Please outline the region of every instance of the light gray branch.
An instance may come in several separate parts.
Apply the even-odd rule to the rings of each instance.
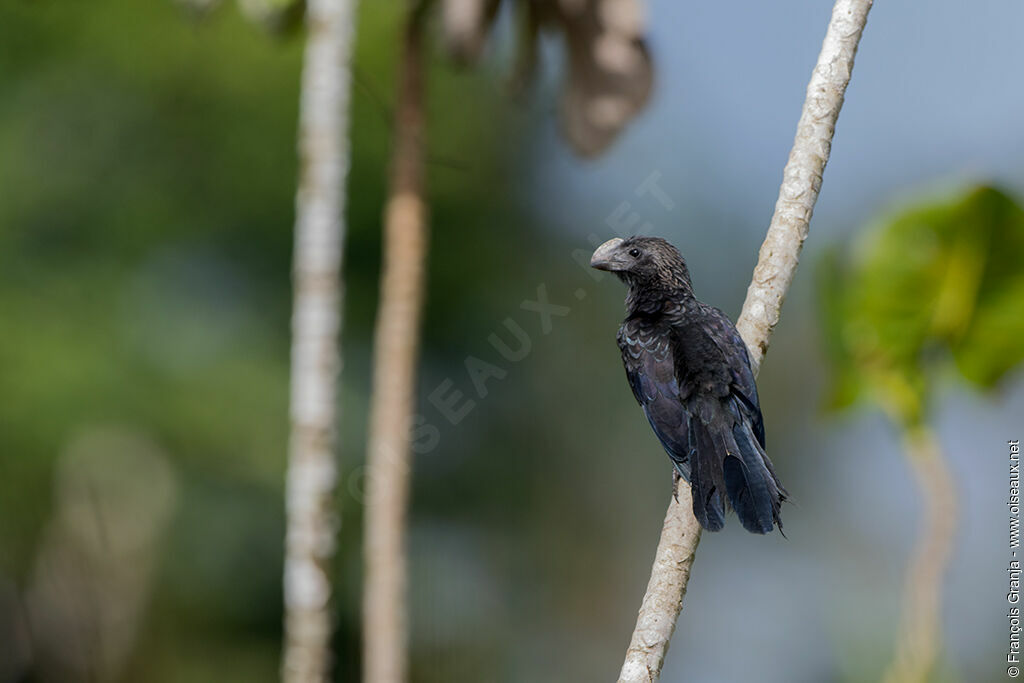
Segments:
[[[620,683],[655,682],[660,674],[682,605],[693,561],[702,530],[692,511],[692,497],[690,487],[685,481],[679,481],[678,500],[671,500],[666,515],[649,582],[639,613],[636,625],[619,678]]]
[[[820,188],[824,169],[829,156],[834,129],[851,75],[857,48],[872,2],[868,0],[836,0],[831,18],[818,60],[811,77],[793,146],[783,174],[783,180],[774,214],[763,244],[737,327],[749,350],[751,363],[756,375],[767,349],[771,335],[778,321],[783,300],[792,280]],[[619,679],[620,683],[647,683],[658,679],[680,611],[701,529],[693,514],[689,486],[680,486],[679,501],[670,503],[648,586]]]
[[[331,623],[330,604],[331,586],[329,565],[335,550],[336,516],[332,504],[337,476],[335,425],[337,421],[336,381],[340,369],[339,340],[342,295],[341,268],[344,227],[345,182],[349,164],[348,122],[355,0],[309,0],[306,11],[308,32],[302,78],[299,129],[300,175],[297,188],[294,244],[290,419],[291,423],[286,498],[287,522],[284,575],[285,627],[282,679],[287,683],[318,683],[329,679]]]
[[[829,157],[834,129],[851,75],[858,45],[873,0],[837,0],[818,60],[811,77],[793,145],[786,165],[774,214],[759,254],[759,259],[736,327],[749,348],[751,363],[756,374],[767,350],[770,337],[779,319],[783,300],[792,281],[822,182],[822,176]]]

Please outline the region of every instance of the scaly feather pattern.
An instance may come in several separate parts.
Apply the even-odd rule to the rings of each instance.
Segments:
[[[744,528],[755,533],[770,533],[776,524],[781,529],[780,506],[787,496],[766,453],[764,427],[756,386],[745,346],[731,321],[719,310],[696,300],[684,260],[674,247],[660,238],[635,237],[607,242],[594,253],[592,266],[614,272],[629,285],[626,316],[617,338],[630,387],[656,435],[669,456],[677,473],[691,484],[694,514],[704,528],[715,532],[723,527],[728,508],[735,510]]]

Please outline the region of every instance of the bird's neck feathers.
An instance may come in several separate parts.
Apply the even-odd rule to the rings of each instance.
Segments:
[[[694,298],[691,280],[686,265],[680,262],[664,266],[649,274],[639,274],[628,272],[617,273],[628,286],[626,306],[629,313],[655,314],[661,312],[666,304],[683,302]]]

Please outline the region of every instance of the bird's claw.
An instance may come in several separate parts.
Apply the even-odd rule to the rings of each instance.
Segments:
[[[672,471],[673,476],[672,481],[672,494],[677,504],[679,502],[678,495],[678,483],[682,478],[678,471],[674,467]]]

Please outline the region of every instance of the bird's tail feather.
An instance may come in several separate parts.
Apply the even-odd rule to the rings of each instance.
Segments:
[[[717,447],[707,426],[702,420],[691,418],[689,432],[691,443],[691,487],[693,495],[693,513],[703,528],[712,531],[718,531],[724,526],[725,504],[725,491],[721,484],[720,466],[713,457],[706,456],[717,451]]]
[[[725,508],[732,506],[744,528],[753,533],[770,533],[776,524],[782,529],[780,513],[781,503],[788,495],[775,474],[774,468],[746,420],[710,402],[705,402],[691,413],[688,428],[690,439],[691,480],[694,514],[705,529],[716,531],[723,527]]]
[[[782,529],[780,507],[787,494],[775,475],[769,459],[745,422],[735,423],[732,429],[733,440],[737,447],[733,454],[726,456],[723,463],[723,470],[728,498],[746,530],[756,533],[770,533],[776,523]]]

